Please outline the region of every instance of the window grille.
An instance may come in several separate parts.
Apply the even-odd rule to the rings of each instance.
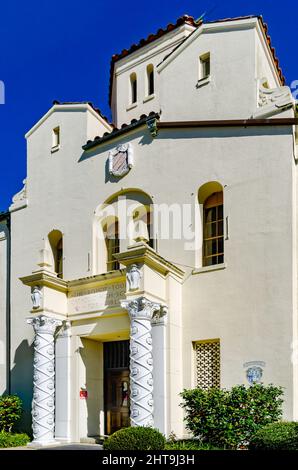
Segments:
[[[201,388],[205,390],[214,387],[220,387],[220,340],[211,340],[209,341],[203,341],[195,343],[196,365],[196,369],[197,387]]]

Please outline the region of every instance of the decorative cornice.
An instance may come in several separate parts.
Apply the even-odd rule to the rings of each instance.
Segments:
[[[45,271],[40,271],[27,276],[19,278],[23,284],[29,286],[33,287],[36,285],[43,287],[48,287],[61,292],[67,293],[67,281],[54,276],[53,274],[48,273]]]
[[[166,275],[169,273],[175,274],[177,276],[182,279],[184,276],[185,272],[179,268],[156,253],[156,251],[144,243],[139,243],[132,246],[125,252],[113,255],[115,259],[126,266],[134,264],[142,263],[150,267],[160,273]]]
[[[48,287],[67,294],[80,287],[82,291],[97,286],[106,286],[120,282],[125,282],[126,278],[126,272],[123,268],[122,270],[113,271],[106,273],[68,281],[62,279],[57,277],[53,274],[44,270],[38,271],[28,276],[22,277],[20,279],[24,285],[33,287],[37,285],[41,287]]]

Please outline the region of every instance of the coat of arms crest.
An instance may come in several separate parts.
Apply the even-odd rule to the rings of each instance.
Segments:
[[[133,154],[132,147],[130,143],[126,144],[122,144],[118,145],[115,149],[109,152],[109,174],[119,177],[123,176],[129,172],[133,165]]]
[[[263,371],[261,367],[254,366],[247,369],[246,376],[248,381],[250,385],[253,385],[255,383],[260,383],[261,380],[263,375]]]
[[[256,383],[260,383],[262,379],[265,365],[265,362],[261,361],[251,361],[244,364],[243,365],[246,370],[246,377],[250,385],[252,385]]]

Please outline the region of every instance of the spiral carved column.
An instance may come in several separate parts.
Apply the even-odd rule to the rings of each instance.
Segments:
[[[131,322],[130,327],[130,382],[131,426],[154,426],[154,421],[153,384],[153,370],[152,347],[152,329],[151,322],[153,317],[160,314],[162,308],[160,304],[152,302],[144,297],[140,297],[131,301],[122,301],[121,306],[127,310],[129,314]]]
[[[33,326],[35,332],[34,351],[33,399],[32,404],[32,424],[34,440],[33,443],[42,445],[54,442],[54,437],[55,417],[54,413],[55,409],[55,354],[54,335],[57,328],[63,323],[56,319],[44,316],[40,315],[29,319],[26,321]]]

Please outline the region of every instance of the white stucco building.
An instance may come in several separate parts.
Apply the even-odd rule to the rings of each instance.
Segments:
[[[8,212],[0,215],[0,301],[1,337],[0,392],[19,393],[25,404],[23,428],[31,424],[31,400],[35,442],[77,441],[93,436],[103,436],[129,424],[154,425],[167,435],[173,431],[179,438],[185,434],[179,394],[184,388],[218,386],[228,388],[236,384],[258,381],[283,386],[285,390],[284,415],[286,419],[298,419],[297,320],[297,190],[295,102],[286,86],[262,18],[248,17],[197,23],[190,17],[184,17],[111,59],[110,99],[113,125],[89,103],[55,103],[27,134],[27,175],[22,191],[15,196]]]

